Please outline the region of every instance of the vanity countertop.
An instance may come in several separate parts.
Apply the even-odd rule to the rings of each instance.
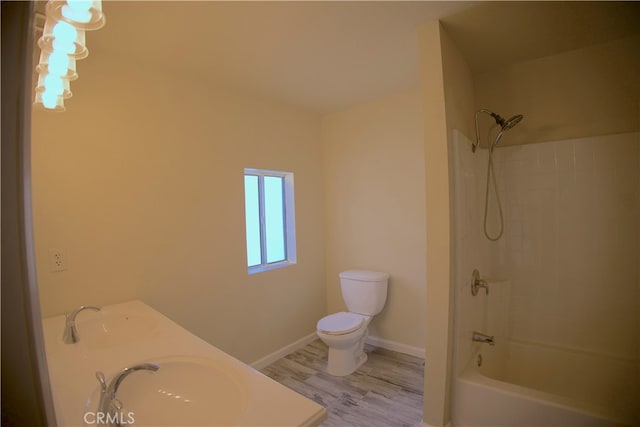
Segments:
[[[325,408],[265,376],[259,372],[197,337],[157,311],[140,301],[135,300],[123,303],[105,306],[99,311],[85,310],[78,314],[76,322],[79,339],[76,344],[65,344],[62,339],[65,322],[65,315],[50,317],[42,320],[49,373],[58,426],[91,425],[94,419],[86,413],[96,410],[87,401],[99,391],[96,371],[102,371],[108,379],[125,368],[143,362],[152,362],[173,357],[196,357],[214,361],[228,372],[233,372],[234,380],[243,386],[242,409],[234,416],[233,425],[244,426],[268,425],[275,426],[311,426],[320,424],[326,416]],[[225,397],[234,392],[225,390],[212,390],[217,385],[211,383],[212,391],[211,411],[226,407]]]

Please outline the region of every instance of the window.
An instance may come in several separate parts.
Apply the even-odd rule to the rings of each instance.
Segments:
[[[245,169],[244,174],[247,257],[248,272],[251,274],[297,263],[296,262],[295,225],[293,181],[293,173],[252,169]]]

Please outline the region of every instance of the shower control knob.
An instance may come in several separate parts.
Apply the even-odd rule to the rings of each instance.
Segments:
[[[471,289],[472,296],[476,296],[478,294],[479,288],[484,288],[487,296],[489,293],[488,283],[480,278],[480,274],[478,270],[476,269],[475,268],[472,274]]]

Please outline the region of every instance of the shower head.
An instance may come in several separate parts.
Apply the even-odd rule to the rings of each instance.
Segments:
[[[501,126],[502,131],[509,130],[512,128],[523,119],[523,115],[516,115],[512,117],[507,120],[503,119],[500,115],[492,112],[488,112],[495,120],[497,124]]]
[[[476,142],[472,146],[473,153],[479,145],[480,141],[478,126],[478,114],[483,113],[487,114],[494,118],[497,124],[501,126],[501,130],[498,136],[492,145],[492,147],[496,145],[501,138],[503,132],[512,129],[516,125],[523,119],[523,115],[516,115],[506,120],[499,115],[491,111],[485,109],[481,109],[476,112],[475,116],[476,132]]]
[[[501,125],[503,130],[508,130],[512,128],[516,125],[523,119],[523,115],[515,115],[502,124]]]

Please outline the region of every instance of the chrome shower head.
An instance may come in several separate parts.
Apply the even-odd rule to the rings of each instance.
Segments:
[[[497,114],[492,112],[488,112],[495,120],[497,124],[501,126],[502,131],[509,130],[512,128],[523,119],[523,115],[517,115],[510,118],[506,120]]]
[[[515,115],[502,124],[501,123],[502,129],[503,130],[509,130],[519,123],[523,118],[523,115]]]
[[[478,126],[478,116],[481,112],[489,115],[494,118],[497,124],[501,126],[500,132],[491,147],[496,146],[502,136],[502,132],[512,129],[516,125],[523,119],[523,115],[516,115],[506,120],[499,115],[491,111],[485,109],[481,109],[476,112],[475,117],[476,140],[472,147],[473,153],[479,145],[480,141]]]

